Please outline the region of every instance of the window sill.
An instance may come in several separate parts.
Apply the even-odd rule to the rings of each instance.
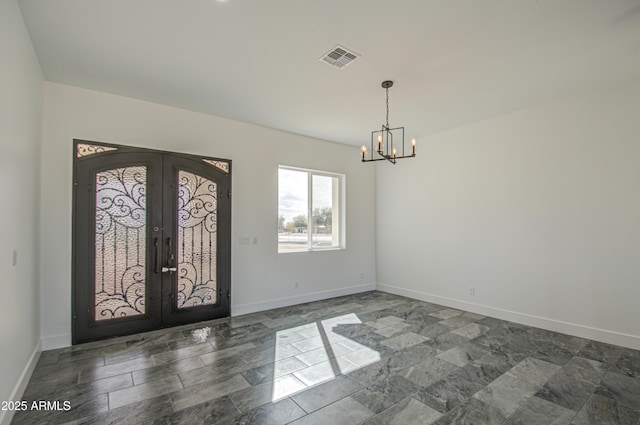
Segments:
[[[331,247],[329,248],[316,248],[311,250],[307,249],[294,250],[280,251],[276,252],[279,254],[302,253],[326,252],[329,251],[337,251],[346,250],[346,248],[344,247]]]

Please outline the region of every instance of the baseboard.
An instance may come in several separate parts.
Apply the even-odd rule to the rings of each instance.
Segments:
[[[342,296],[363,292],[376,290],[376,282],[353,286],[332,290],[320,291],[289,297],[268,300],[257,303],[251,303],[231,306],[231,316],[237,316],[282,307]],[[71,334],[61,334],[42,338],[42,351],[60,348],[71,346]]]
[[[300,295],[268,300],[256,303],[252,303],[236,305],[232,305],[231,310],[232,316],[236,316],[268,310],[270,309],[283,307],[326,299],[358,293],[376,290],[376,283],[367,283],[367,284],[351,286],[344,288],[308,293]]]
[[[42,338],[42,351],[50,350],[55,349],[67,347],[71,346],[71,334],[59,334],[61,335],[56,335]]]
[[[377,284],[377,290],[446,306],[500,319],[548,330],[629,348],[640,350],[640,337],[633,335],[576,324],[528,314],[507,310],[427,293],[385,284]]]
[[[25,390],[39,359],[41,351],[41,341],[36,346],[22,372],[12,392],[10,398],[6,401],[19,401],[21,398]],[[13,418],[15,411],[11,410],[0,411],[0,425],[9,425]]]

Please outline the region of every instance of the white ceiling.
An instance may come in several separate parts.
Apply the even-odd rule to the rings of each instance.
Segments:
[[[637,79],[640,74],[640,0],[197,0],[18,0],[47,80],[189,109],[333,141],[358,145],[368,141],[370,132],[384,123],[385,97],[380,82],[389,78],[396,83],[390,90],[390,125],[405,126],[408,135],[420,137],[592,88]],[[363,56],[341,71],[318,61],[319,57],[339,43]]]

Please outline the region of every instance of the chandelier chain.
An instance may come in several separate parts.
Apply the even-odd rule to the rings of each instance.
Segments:
[[[387,86],[386,91],[386,127],[389,128],[389,89]]]

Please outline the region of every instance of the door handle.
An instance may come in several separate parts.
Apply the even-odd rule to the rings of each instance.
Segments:
[[[171,267],[173,263],[174,257],[173,249],[171,237],[167,237],[167,252],[166,261],[167,267]]]
[[[171,237],[167,238],[167,248],[166,265],[161,268],[162,273],[170,272],[171,273],[177,271],[177,268],[173,266],[174,261],[174,257],[172,244]]]

